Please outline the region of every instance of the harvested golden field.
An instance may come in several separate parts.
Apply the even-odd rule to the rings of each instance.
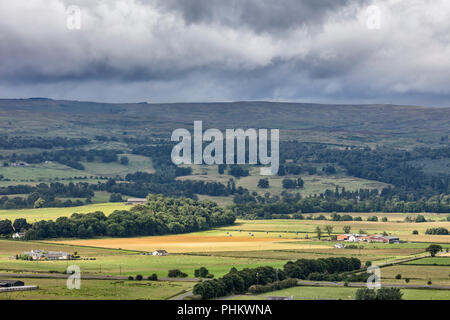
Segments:
[[[355,233],[359,232],[369,234],[381,234],[386,231],[389,234],[399,236],[401,240],[424,242],[450,242],[450,235],[443,236],[435,235],[425,235],[425,231],[429,228],[445,227],[450,230],[450,222],[445,221],[437,222],[411,223],[396,221],[398,222],[389,222],[349,221],[308,220],[296,220],[290,219],[288,220],[279,219],[275,220],[237,220],[234,226],[219,228],[217,230],[243,231],[260,232],[291,232],[308,233],[310,236],[315,234],[315,230],[318,225],[323,231],[325,226],[329,225],[333,226],[333,234],[343,233],[343,226],[351,226],[351,232]],[[417,235],[412,235],[412,230],[416,230],[420,233]]]
[[[57,241],[54,243],[64,244],[110,248],[116,248],[132,250],[149,251],[157,249],[164,249],[172,253],[200,252],[227,251],[245,251],[262,250],[303,249],[313,249],[328,248],[330,246],[310,244],[306,242],[303,245],[299,239],[289,239],[277,240],[273,238],[263,238],[214,236],[208,235],[186,234],[184,235],[154,236],[148,237],[126,238],[97,239],[85,240],[77,240]]]

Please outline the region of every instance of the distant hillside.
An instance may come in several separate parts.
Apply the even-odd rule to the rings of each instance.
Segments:
[[[141,137],[153,136],[168,137],[172,130],[182,127],[190,128],[195,120],[203,120],[204,127],[227,128],[280,128],[283,139],[296,139],[307,141],[361,145],[390,144],[399,146],[439,144],[441,137],[450,135],[450,108],[437,108],[410,106],[382,105],[334,105],[299,103],[257,102],[209,103],[186,103],[152,104],[145,103],[117,104],[56,100],[40,98],[0,100],[0,125],[3,133],[18,135],[59,135],[66,136],[129,135]]]

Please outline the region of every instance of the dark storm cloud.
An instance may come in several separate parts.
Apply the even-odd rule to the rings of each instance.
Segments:
[[[388,103],[450,105],[450,23],[450,2],[445,0],[302,0],[234,0],[230,1],[208,0],[54,0],[14,1],[0,0],[0,97],[48,96],[55,98],[118,101],[181,101],[264,100],[371,103]],[[67,30],[67,6],[77,4],[82,10],[81,30]],[[376,30],[368,28],[369,5],[374,5],[380,10],[381,28]]]
[[[257,32],[282,32],[292,28],[304,26],[312,29],[317,26],[320,26],[327,17],[343,7],[356,3],[362,5],[368,3],[368,0],[280,0],[276,1],[270,0],[232,0],[228,1],[218,0],[158,0],[157,2],[160,7],[170,11],[176,11],[181,13],[186,23],[212,23],[216,24],[218,23],[232,27],[240,27],[245,26]]]

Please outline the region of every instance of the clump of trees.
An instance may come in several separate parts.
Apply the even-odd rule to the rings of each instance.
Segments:
[[[402,298],[403,294],[399,288],[381,288],[377,290],[373,289],[363,288],[361,288],[356,291],[355,298],[355,300],[402,300]]]
[[[341,257],[337,258],[308,259],[299,259],[294,262],[290,261],[284,265],[284,272],[287,277],[294,278],[303,279],[307,279],[309,275],[313,273],[328,274],[332,274],[346,272],[361,269],[361,261],[356,258],[352,258]]]
[[[168,271],[168,277],[175,278],[184,278],[188,276],[187,274],[183,272],[178,269],[172,269]]]
[[[282,180],[282,187],[286,189],[292,189],[299,188],[303,188],[304,184],[304,180],[303,182],[302,178],[294,179],[289,179],[287,178]]]
[[[214,275],[209,273],[209,270],[204,267],[200,267],[200,268],[195,270],[194,272],[194,276],[198,278],[213,278],[214,276]]]
[[[297,281],[298,280],[289,278],[290,279],[285,279],[280,281],[276,281],[265,285],[253,285],[249,288],[248,292],[252,293],[253,294],[259,294],[267,292],[279,290],[288,288],[293,287],[297,285]]]
[[[432,235],[448,235],[449,233],[448,229],[447,229],[443,227],[438,227],[434,228],[428,228],[425,232],[425,234]]]
[[[195,285],[193,291],[194,294],[199,295],[204,299],[209,299],[228,295],[229,294],[234,293],[238,294],[247,292],[251,286],[255,285],[257,286],[261,285],[264,286],[268,284],[286,279],[283,271],[275,269],[269,266],[264,267],[248,268],[239,271],[235,268],[233,268],[225,275],[222,278],[204,281]]]
[[[198,201],[182,198],[169,198],[158,195],[149,195],[145,205],[136,206],[128,211],[122,210],[117,210],[107,217],[103,213],[98,211],[93,213],[83,214],[74,213],[71,217],[61,217],[54,221],[41,221],[33,223],[31,228],[25,233],[25,239],[32,240],[62,237],[88,238],[102,236],[123,237],[153,235],[172,234],[199,231],[215,227],[230,225],[234,223],[235,217],[233,213],[220,207],[211,201]]]

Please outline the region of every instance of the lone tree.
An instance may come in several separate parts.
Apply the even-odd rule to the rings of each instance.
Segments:
[[[343,227],[343,229],[344,233],[349,234],[351,230],[351,226],[347,225]]]
[[[442,247],[439,245],[433,244],[431,245],[427,248],[426,249],[427,252],[430,252],[432,258],[433,257],[439,252],[442,251]]]
[[[327,231],[328,236],[331,236],[331,234],[333,231],[333,226],[331,225],[326,225],[325,227],[326,233]]]
[[[322,231],[320,227],[318,226],[317,225],[316,230],[317,236],[319,240],[321,239]]]

